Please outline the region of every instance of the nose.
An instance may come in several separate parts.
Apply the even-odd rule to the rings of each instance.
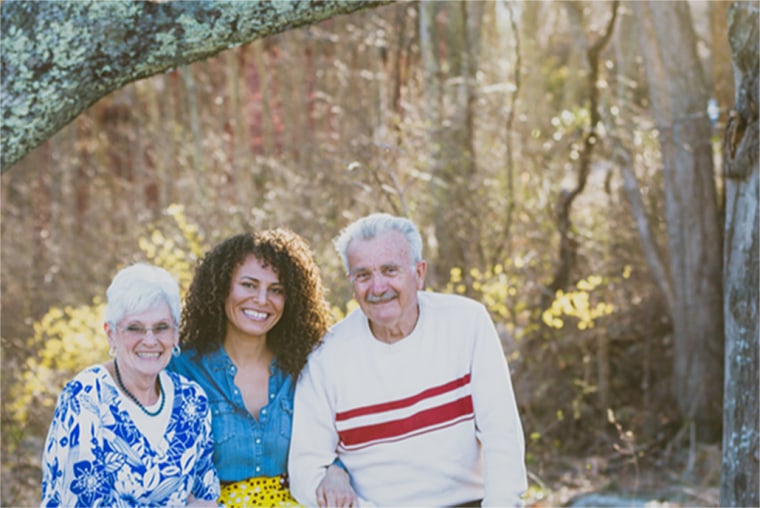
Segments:
[[[267,288],[263,287],[260,287],[255,297],[256,301],[261,304],[262,304],[266,303],[267,299]]]
[[[147,328],[143,337],[143,342],[158,342],[158,338],[157,338],[156,334],[152,328]]]
[[[370,284],[370,288],[373,293],[380,293],[384,292],[387,288],[387,278],[378,271],[376,271],[371,274]]]

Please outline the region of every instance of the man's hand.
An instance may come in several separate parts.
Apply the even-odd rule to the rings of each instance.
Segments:
[[[319,508],[339,508],[346,507],[353,508],[358,506],[358,502],[357,497],[350,483],[350,479],[348,473],[340,467],[335,465],[330,465],[327,469],[325,476],[317,488],[316,493],[317,501]]]

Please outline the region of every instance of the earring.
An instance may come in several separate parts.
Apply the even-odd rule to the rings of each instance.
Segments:
[[[174,357],[178,357],[181,353],[181,349],[178,343],[173,346],[172,353],[172,354]]]
[[[116,350],[112,345],[109,350],[109,355],[112,359],[113,358],[116,356]]]

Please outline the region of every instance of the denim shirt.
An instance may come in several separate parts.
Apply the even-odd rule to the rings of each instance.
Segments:
[[[200,357],[195,351],[186,351],[171,360],[168,369],[173,370],[199,383],[207,394],[212,413],[212,424],[214,443],[214,462],[221,482],[232,482],[260,476],[276,476],[287,472],[287,462],[292,424],[294,392],[295,386],[291,376],[282,371],[274,359],[270,367],[268,404],[261,408],[258,420],[251,415],[246,408],[240,391],[233,381],[238,370],[222,346],[216,351]]]

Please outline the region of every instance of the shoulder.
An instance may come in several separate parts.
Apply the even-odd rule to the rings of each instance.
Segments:
[[[356,336],[364,332],[366,325],[366,317],[360,308],[356,308],[343,319],[331,327],[324,336],[322,346],[317,349],[344,347],[350,344]]]
[[[202,361],[203,357],[194,350],[185,350],[178,356],[171,358],[166,370],[177,372],[183,375],[188,376],[190,372],[196,371],[202,368]]]
[[[362,343],[361,337],[365,333],[366,325],[366,318],[362,312],[358,307],[342,320],[337,323],[328,329],[321,342],[310,354],[308,358],[308,363],[313,364],[316,362],[330,362],[332,358],[346,358],[357,347],[361,348]]]
[[[117,390],[107,370],[101,365],[94,365],[81,371],[65,384],[58,398],[57,404],[56,415],[64,413],[71,410],[78,414],[85,410],[92,412],[97,408],[109,404],[118,398]]]
[[[479,302],[470,298],[454,294],[448,294],[426,291],[419,291],[418,296],[419,302],[425,311],[445,314],[454,316],[463,315],[467,315],[470,313],[482,313],[486,311],[485,306]]]
[[[207,399],[204,389],[196,382],[182,374],[167,369],[166,373],[169,377],[176,388],[176,392],[182,396],[189,396],[198,397],[203,399]]]
[[[68,392],[72,396],[80,393],[85,394],[89,393],[94,389],[100,390],[103,385],[112,386],[112,381],[110,375],[104,366],[99,364],[85,368],[74,376],[64,387],[64,392]]]

